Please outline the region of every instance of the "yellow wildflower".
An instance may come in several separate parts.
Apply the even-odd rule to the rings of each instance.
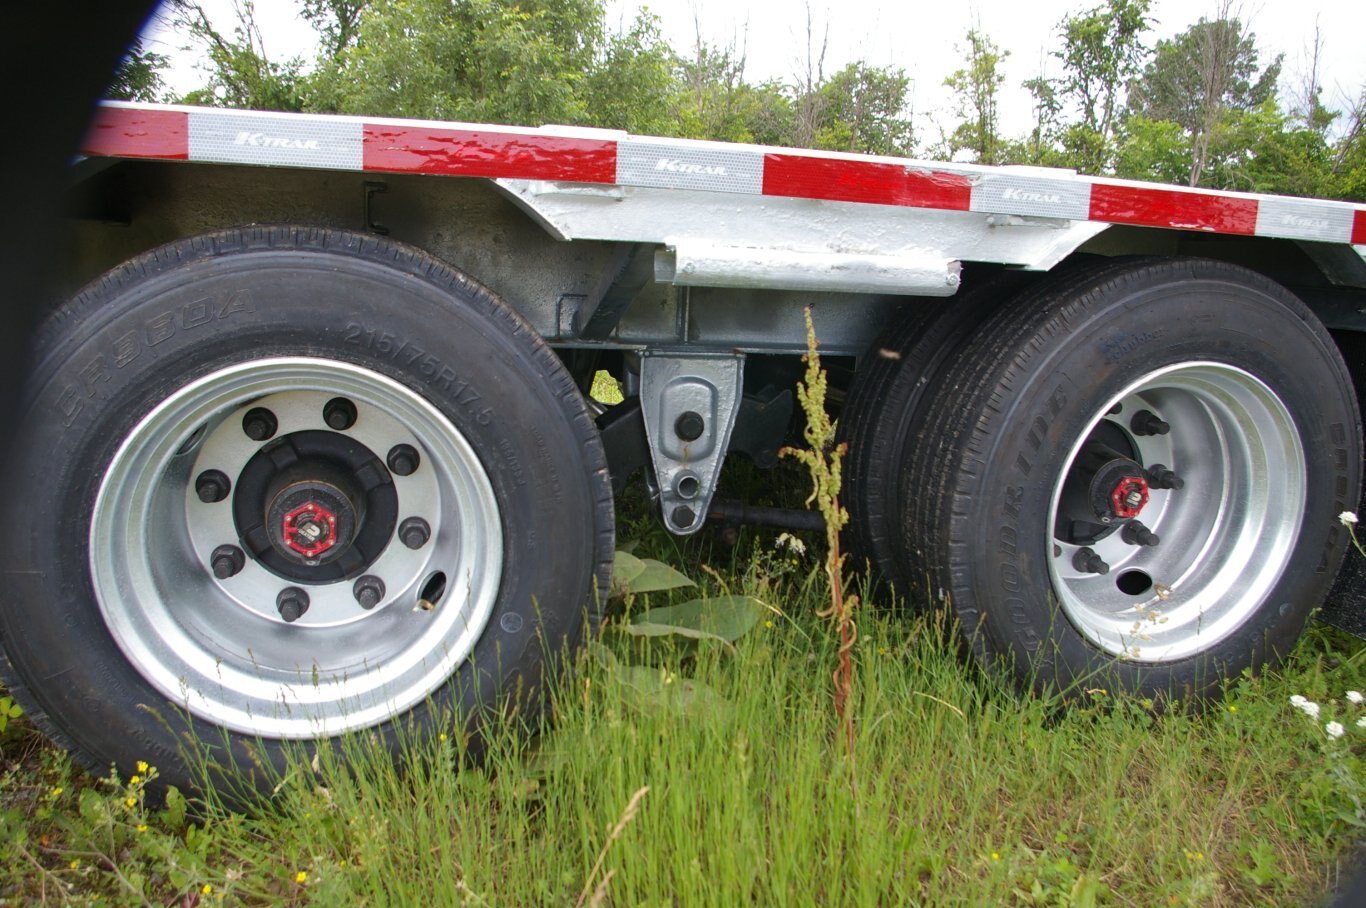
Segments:
[[[149,770],[149,764],[144,761],[138,761],[136,765],[137,771],[140,773],[147,773]]]
[[[213,887],[209,884],[205,883],[201,888],[201,893],[204,895],[210,895],[213,891]]]
[[[295,882],[298,884],[302,884],[306,883],[307,879],[307,872],[301,870],[296,873],[295,878]]]

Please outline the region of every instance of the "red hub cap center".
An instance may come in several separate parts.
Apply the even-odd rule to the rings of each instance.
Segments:
[[[331,548],[337,541],[337,518],[333,513],[315,502],[309,501],[295,508],[283,516],[283,536],[286,546],[307,558],[314,558]]]
[[[1137,517],[1149,500],[1149,485],[1144,477],[1134,476],[1123,476],[1110,494],[1110,501],[1115,515],[1122,519],[1131,519]]]

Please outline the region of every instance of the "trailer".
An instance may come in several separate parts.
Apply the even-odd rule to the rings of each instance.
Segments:
[[[596,623],[613,562],[615,494],[641,470],[668,530],[689,535],[705,526],[723,463],[739,454],[768,466],[794,429],[793,395],[812,313],[848,453],[844,472],[851,555],[915,607],[952,609],[974,657],[1028,686],[1057,691],[1098,679],[1155,699],[1198,699],[1287,652],[1335,584],[1361,497],[1362,429],[1357,390],[1366,373],[1366,205],[1158,186],[1032,167],[990,167],[648,137],[573,127],[530,128],[108,103],[100,108],[71,175],[62,287],[34,342],[0,523],[2,679],[44,730],[92,767],[154,761],[168,782],[189,782],[191,751],[243,772],[282,762],[290,743],[367,731],[398,746],[399,728],[475,716],[540,689],[549,664]],[[1361,585],[1349,576],[1330,597],[1343,623],[1361,626]],[[587,398],[593,376],[604,369],[623,385],[625,401],[607,408]]]

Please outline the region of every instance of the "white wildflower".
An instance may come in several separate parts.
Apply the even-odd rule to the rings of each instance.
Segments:
[[[1358,524],[1358,516],[1353,512],[1349,511],[1345,511],[1339,514],[1339,520],[1343,525],[1350,526]]]
[[[1329,737],[1334,739],[1339,738],[1344,734],[1344,725],[1335,721],[1326,723],[1325,730]]]
[[[1350,690],[1346,692],[1346,699],[1353,704],[1360,704],[1366,699],[1361,692],[1354,690]]]
[[[1291,705],[1313,718],[1318,719],[1320,712],[1320,707],[1317,703],[1308,700],[1302,696],[1295,695],[1290,698]]]
[[[1356,723],[1357,727],[1366,728],[1366,716],[1358,718]]]
[[[780,549],[785,548],[794,553],[800,555],[806,555],[806,547],[804,542],[800,539],[788,533],[785,532],[780,534],[775,541],[775,549]]]

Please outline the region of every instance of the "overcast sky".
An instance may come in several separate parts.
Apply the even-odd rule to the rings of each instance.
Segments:
[[[1057,63],[1047,53],[1058,46],[1055,27],[1066,14],[1096,5],[1099,0],[974,0],[970,2],[901,0],[812,0],[810,7],[817,39],[827,35],[826,74],[860,58],[873,65],[902,67],[913,80],[913,106],[922,131],[928,118],[951,123],[950,98],[942,84],[945,76],[961,65],[956,46],[974,22],[1010,55],[1005,62],[1002,111],[1003,131],[1012,136],[1025,133],[1031,120],[1029,97],[1018,85],[1040,73],[1058,75]],[[752,83],[770,78],[792,81],[806,58],[807,6],[799,0],[607,0],[610,25],[629,24],[637,7],[646,6],[660,16],[665,36],[680,54],[692,48],[698,27],[707,42],[745,49],[747,77]],[[1366,86],[1366,55],[1360,48],[1366,29],[1366,3],[1361,0],[1246,0],[1241,5],[1266,59],[1284,52],[1283,95],[1305,70],[1316,22],[1325,40],[1321,65],[1325,105],[1341,111]],[[312,57],[312,30],[297,17],[298,0],[256,0],[256,14],[271,58]],[[1147,43],[1179,33],[1202,16],[1213,16],[1219,0],[1153,0],[1151,14],[1156,23]],[[176,64],[170,80],[175,90],[186,91],[201,84],[204,78],[193,70],[194,55],[180,50],[184,40],[153,24],[149,31],[150,49],[171,55]],[[232,30],[232,0],[204,0],[224,31]]]

